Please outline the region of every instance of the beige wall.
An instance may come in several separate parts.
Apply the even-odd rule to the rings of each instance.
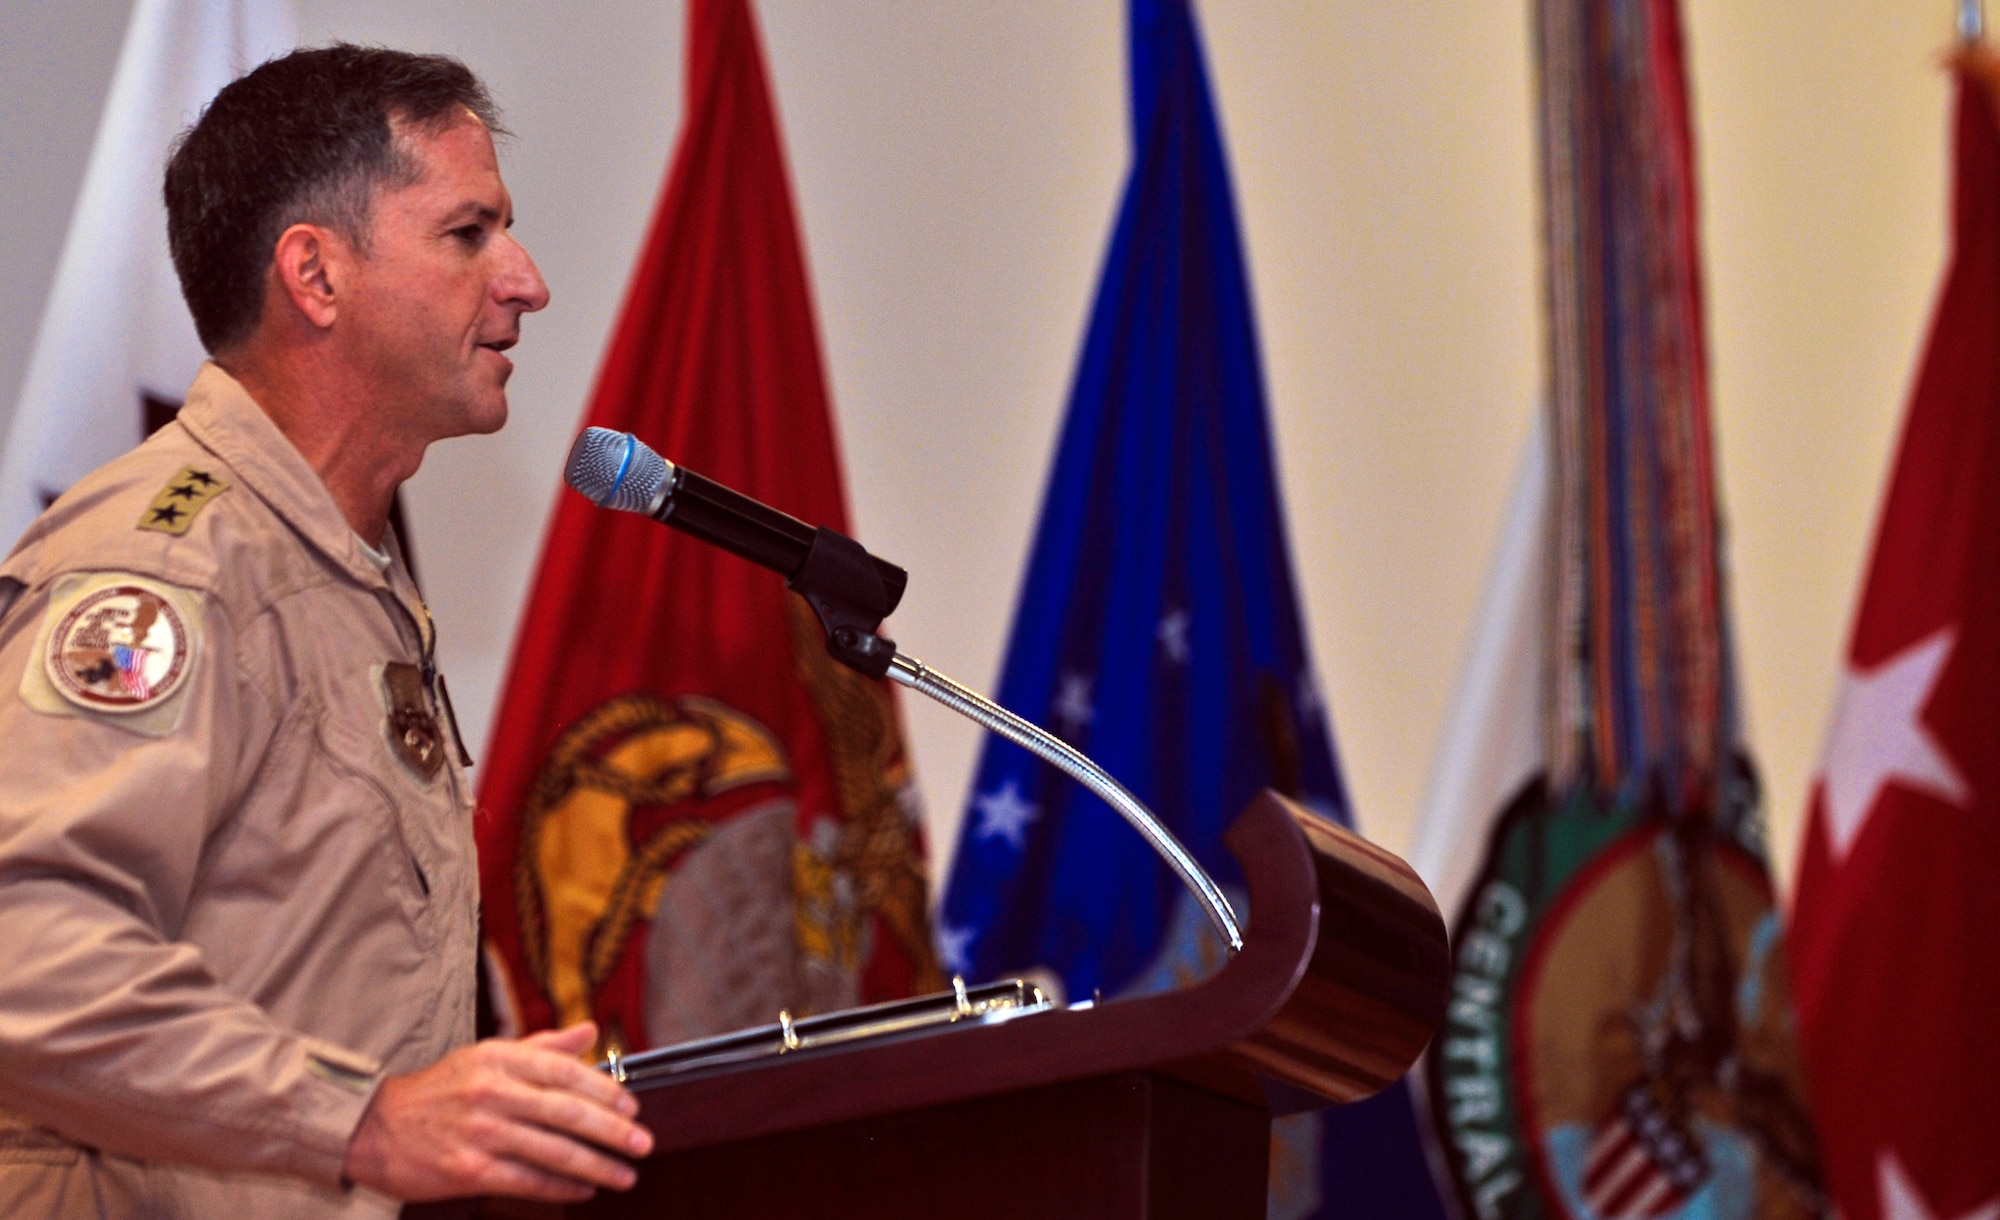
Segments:
[[[1690,6],[1723,495],[1731,537],[1736,617],[1752,736],[1764,766],[1779,866],[1788,877],[1795,867],[1799,819],[1829,715],[1880,496],[1944,257],[1950,88],[1936,58],[1951,36],[1953,6],[1945,2],[1851,3],[1808,8],[1737,0],[1699,0]]]
[[[1239,189],[1308,620],[1363,827],[1395,849],[1407,845],[1514,462],[1539,392],[1540,328],[1525,7],[1341,0],[1207,0],[1200,7]],[[910,595],[892,627],[907,650],[978,686],[992,683],[1059,411],[1126,159],[1121,8],[1117,3],[762,0],[761,9],[802,211],[861,535],[914,572]],[[1774,0],[1688,0],[1702,167],[1720,443],[1749,710],[1769,784],[1780,866],[1789,871],[1799,810],[1820,737],[1892,434],[1940,261],[1946,90],[1931,57],[1950,31],[1948,0],[1862,0],[1807,8]],[[541,259],[557,303],[528,325],[507,433],[439,448],[413,487],[413,524],[467,726],[482,740],[547,505],[679,121],[680,6],[620,0],[514,3],[298,0],[302,33],[457,52],[490,78],[520,136],[505,155],[526,241]],[[0,375],[0,412],[10,408],[125,13],[120,0],[10,0],[0,19]],[[936,843],[950,844],[977,740],[945,713],[909,707]]]

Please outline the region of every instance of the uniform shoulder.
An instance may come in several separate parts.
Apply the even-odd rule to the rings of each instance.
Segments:
[[[237,540],[245,535],[264,536],[284,526],[223,459],[201,445],[180,425],[171,423],[136,448],[87,475],[62,496],[30,527],[0,569],[0,575],[33,587],[75,570],[124,570],[185,587],[223,593],[223,586],[271,579],[279,575],[237,562]]]

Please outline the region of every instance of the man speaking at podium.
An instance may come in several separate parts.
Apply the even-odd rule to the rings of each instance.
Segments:
[[[214,360],[197,376],[177,421],[76,485],[30,528],[0,570],[0,1138],[0,1215],[39,1216],[393,1216],[399,1200],[490,1192],[568,1201],[632,1181],[625,1156],[649,1150],[630,1095],[578,1061],[595,1034],[587,1025],[514,1042],[472,1043],[477,897],[466,759],[435,664],[435,633],[387,523],[393,495],[437,439],[500,429],[520,316],[546,305],[548,289],[516,240],[491,136],[497,117],[483,85],[456,60],[339,45],[275,59],[225,88],[175,150],[166,173],[170,250],[199,335]]]

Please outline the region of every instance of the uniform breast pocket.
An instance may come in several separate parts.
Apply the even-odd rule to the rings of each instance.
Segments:
[[[437,864],[423,826],[418,821],[429,812],[385,772],[386,746],[379,732],[368,731],[338,716],[324,715],[315,729],[321,757],[314,762],[320,778],[314,804],[325,808],[330,819],[348,819],[371,835],[378,891],[391,898],[427,945],[436,937],[429,914]]]

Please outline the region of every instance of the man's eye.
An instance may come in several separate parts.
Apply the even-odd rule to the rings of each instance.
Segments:
[[[452,234],[460,240],[469,244],[476,244],[484,237],[484,227],[478,224],[469,224],[453,230]]]

